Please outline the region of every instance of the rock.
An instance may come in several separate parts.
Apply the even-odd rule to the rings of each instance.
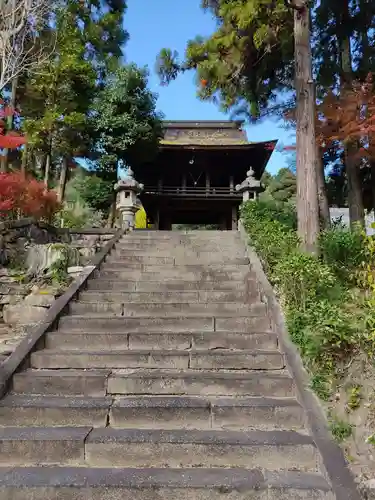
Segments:
[[[9,270],[6,268],[1,267],[0,270],[0,277],[9,276]]]
[[[42,293],[32,293],[25,298],[24,303],[28,305],[43,307],[49,307],[55,300],[55,295]]]
[[[23,302],[15,305],[8,305],[4,306],[3,313],[3,319],[6,324],[15,325],[28,325],[39,322],[45,317],[46,313],[46,307],[39,307],[28,305]]]
[[[81,273],[84,268],[83,266],[72,266],[67,269],[68,274],[77,274]]]
[[[7,294],[5,295],[0,295],[0,305],[12,304],[16,304],[22,301],[23,300],[23,296],[19,295]]]
[[[364,482],[364,483],[360,485],[360,489],[364,499],[369,500],[374,500],[375,498],[375,479],[371,479]]]
[[[68,244],[60,243],[50,243],[43,245],[34,245],[29,248],[27,252],[26,265],[28,269],[27,274],[35,276],[48,275],[55,270],[60,269],[65,270],[70,266],[79,264],[79,253],[77,249],[71,248]]]

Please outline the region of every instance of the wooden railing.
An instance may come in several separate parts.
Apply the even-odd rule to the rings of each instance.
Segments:
[[[229,187],[217,187],[213,186],[207,187],[195,186],[197,187],[167,186],[144,186],[143,194],[161,195],[168,196],[178,196],[215,197],[221,197],[225,196],[232,197],[241,197],[242,195]]]

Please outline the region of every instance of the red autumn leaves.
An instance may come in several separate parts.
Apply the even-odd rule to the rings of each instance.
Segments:
[[[38,181],[32,177],[28,177],[19,172],[14,173],[0,173],[0,218],[7,218],[13,216],[28,217],[32,217],[38,220],[42,219],[49,221],[59,209],[60,205],[55,191],[48,190],[43,182]]]

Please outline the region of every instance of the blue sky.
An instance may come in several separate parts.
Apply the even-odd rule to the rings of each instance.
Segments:
[[[158,78],[154,70],[156,56],[161,48],[168,47],[183,54],[186,41],[193,38],[198,34],[203,36],[211,34],[215,28],[214,19],[200,9],[200,0],[128,0],[128,9],[125,20],[125,26],[130,35],[130,39],[125,48],[125,62],[134,62],[141,66],[148,66],[150,73],[149,87],[159,95],[158,102],[158,107],[164,114],[166,119],[173,120],[206,120],[229,119],[215,104],[200,101],[196,96],[195,76],[193,72],[181,75],[167,87],[160,86]],[[258,125],[251,125],[246,129],[249,141],[262,141],[278,139],[285,144],[290,142],[290,133],[285,131],[274,120],[267,120]],[[273,173],[285,165],[286,155],[278,152],[274,152],[266,169]]]

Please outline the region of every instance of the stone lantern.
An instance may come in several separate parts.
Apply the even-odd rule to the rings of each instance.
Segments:
[[[138,183],[134,177],[133,171],[129,168],[124,176],[120,178],[115,186],[115,190],[117,194],[116,199],[116,210],[118,210],[121,229],[133,230],[135,225],[135,214],[139,207],[138,195],[143,191],[143,184]]]
[[[235,188],[237,192],[242,193],[243,198],[243,202],[250,200],[257,200],[258,194],[261,189],[261,184],[260,180],[255,179],[254,175],[254,171],[251,166],[249,170],[248,170],[246,179],[240,184],[239,183]]]

